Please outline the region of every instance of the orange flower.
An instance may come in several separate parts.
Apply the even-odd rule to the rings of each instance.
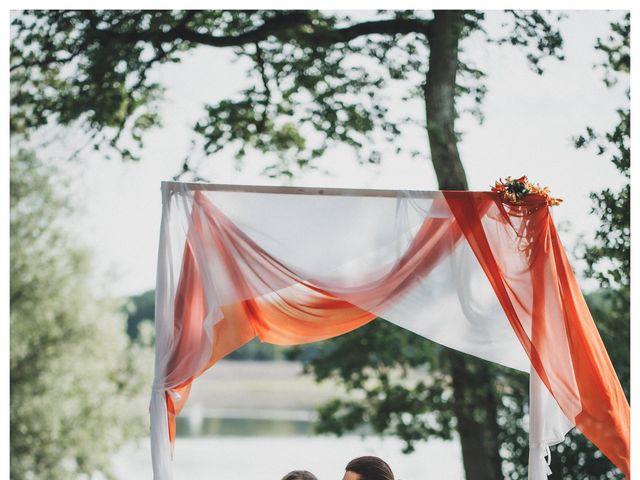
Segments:
[[[504,202],[515,204],[521,204],[523,199],[530,195],[534,195],[543,198],[548,206],[552,206],[559,205],[563,200],[555,198],[550,196],[550,191],[548,187],[542,187],[538,184],[530,183],[526,175],[513,180],[510,176],[505,179],[500,178],[491,189],[491,191],[498,194]]]
[[[494,186],[491,189],[492,192],[495,192],[500,193],[506,191],[506,186],[498,182],[496,182]]]

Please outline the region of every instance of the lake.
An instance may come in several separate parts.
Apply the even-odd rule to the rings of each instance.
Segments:
[[[398,480],[424,480],[433,479],[464,480],[459,442],[434,440],[417,445],[416,451],[408,456],[402,453],[402,443],[399,439],[353,435],[340,438],[313,435],[313,422],[317,406],[341,393],[335,384],[328,382],[318,385],[307,375],[303,375],[301,365],[293,362],[244,362],[222,361],[196,381],[185,410],[178,418],[174,462],[175,480],[213,479],[218,480],[280,480],[284,474],[295,469],[309,469],[321,480],[341,480],[346,462],[357,456],[376,455],[389,462]],[[119,480],[152,479],[149,439],[135,444],[130,444],[113,457],[114,472]]]
[[[175,480],[197,480],[201,479],[230,480],[280,480],[289,470],[306,469],[313,472],[321,480],[340,480],[344,472],[344,467],[349,460],[360,455],[378,455],[390,464],[398,480],[422,480],[435,479],[464,480],[459,443],[435,440],[419,445],[414,453],[407,455],[401,453],[401,441],[391,438],[380,439],[373,437],[363,439],[357,436],[336,437],[292,435],[288,436],[189,438],[177,438],[174,454],[174,468]],[[137,445],[130,445],[115,456],[113,461],[115,477],[122,480],[138,480],[152,477],[148,441]]]

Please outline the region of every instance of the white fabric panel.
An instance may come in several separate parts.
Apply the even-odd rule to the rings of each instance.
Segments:
[[[575,426],[575,421],[567,418],[538,375],[532,367],[530,374],[530,403],[529,426],[529,453],[528,478],[533,479],[543,479],[552,473],[550,467],[550,452],[549,447],[563,442],[566,434]]]
[[[155,297],[155,364],[154,381],[150,405],[150,434],[152,462],[155,480],[172,480],[173,474],[171,463],[171,454],[168,433],[167,408],[165,400],[165,375],[168,358],[172,351],[173,313],[173,304],[175,297],[175,290],[174,273],[179,271],[173,263],[176,256],[172,248],[172,242],[171,227],[175,225],[171,220],[170,195],[170,191],[162,189],[162,202],[163,206],[158,255],[157,279]],[[174,235],[174,241],[178,240]]]
[[[381,313],[385,319],[435,342],[471,355],[529,373],[530,362],[506,317],[485,275],[465,240],[453,250],[451,255],[439,265],[399,302],[391,306],[389,310]]]

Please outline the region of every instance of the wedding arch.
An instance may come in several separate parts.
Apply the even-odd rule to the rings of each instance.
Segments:
[[[528,184],[525,177],[496,186],[492,192],[363,190],[243,186],[169,182],[162,183],[163,208],[159,247],[156,296],[156,352],[151,404],[151,441],[154,479],[172,479],[171,458],[175,434],[175,419],[187,401],[192,382],[213,364],[254,338],[277,345],[294,345],[328,339],[348,332],[380,317],[438,343],[487,360],[530,373],[529,479],[547,479],[549,446],[561,442],[569,430],[576,425],[625,475],[630,476],[630,409],[561,244],[549,208],[555,202],[544,189]]]

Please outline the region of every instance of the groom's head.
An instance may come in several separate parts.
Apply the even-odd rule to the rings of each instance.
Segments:
[[[345,474],[342,480],[394,480],[394,476],[388,464],[378,457],[370,456],[365,456],[356,458],[349,462],[345,469]]]

